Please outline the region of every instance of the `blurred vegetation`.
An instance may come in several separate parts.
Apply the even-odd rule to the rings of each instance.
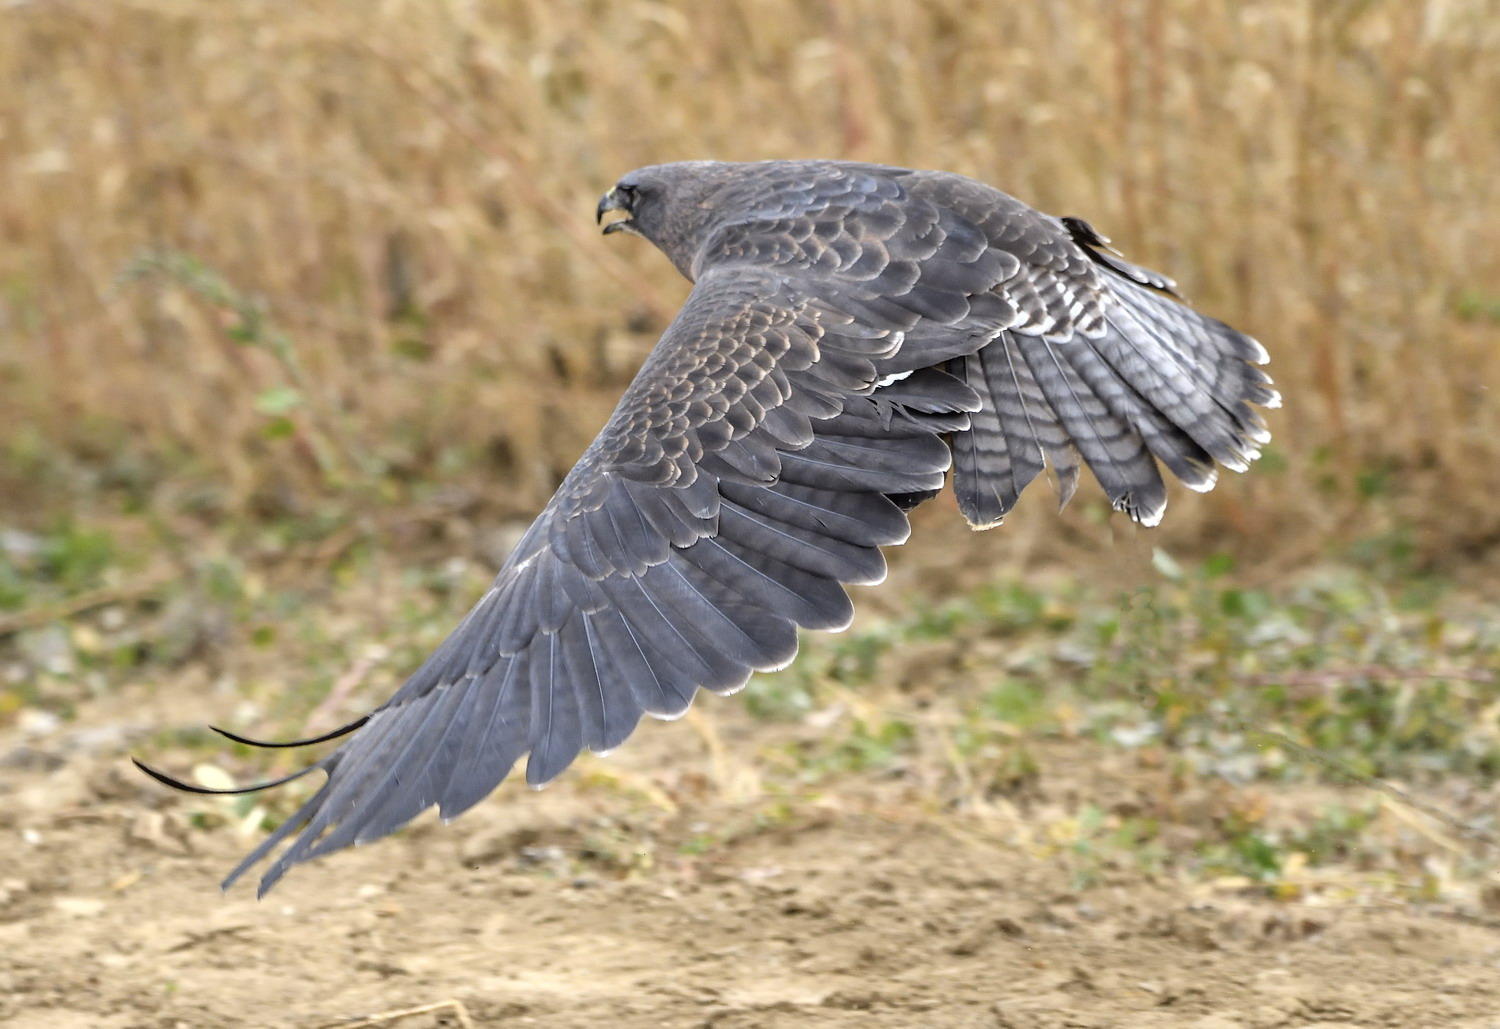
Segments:
[[[1158,579],[1149,586],[1113,593],[1072,574],[1037,586],[990,585],[915,613],[815,641],[791,669],[760,681],[746,703],[761,719],[802,721],[821,728],[767,760],[796,783],[815,784],[836,773],[880,769],[915,780],[946,805],[982,813],[998,804],[1045,811],[1076,760],[1089,785],[1036,843],[1089,883],[1110,866],[1231,877],[1291,898],[1329,867],[1343,889],[1351,872],[1378,870],[1379,890],[1411,900],[1433,899],[1453,885],[1433,878],[1484,877],[1499,839],[1494,785],[1500,772],[1500,611],[1495,604],[1418,576],[1393,589],[1365,572],[1321,570],[1263,590],[1235,586],[1233,561],[1222,553],[1187,568],[1157,550]],[[1391,844],[1391,808],[1422,824],[1445,858],[1433,865]],[[1366,788],[1321,796],[1314,807],[1286,799],[1315,783]],[[1098,756],[1101,748],[1131,754],[1123,765]],[[1277,801],[1256,784],[1277,784]]]
[[[745,691],[745,715],[762,723],[757,826],[806,813],[805,800],[850,772],[912,784],[918,802],[975,814],[1031,804],[1027,844],[1091,882],[1117,866],[1182,867],[1295,894],[1326,864],[1377,869],[1403,898],[1431,897],[1436,878],[1476,875],[1500,766],[1500,597],[1492,587],[1500,505],[1500,0],[1055,0],[1039,3],[741,0],[712,4],[430,0],[36,0],[0,10],[0,625],[0,721],[58,717],[129,682],[166,682],[263,734],[315,732],[368,709],[436,644],[597,429],[687,287],[642,241],[600,239],[591,218],[596,197],[628,168],[670,159],[831,156],[956,170],[995,184],[1051,212],[1088,217],[1135,259],[1174,275],[1197,305],[1264,340],[1285,398],[1265,460],[1204,496],[1177,494],[1163,528],[1148,534],[1123,525],[1088,488],[1060,518],[1031,495],[1003,530],[972,540],[938,501],[851,633],[810,641],[799,663]],[[1430,788],[1462,822],[1422,830],[1442,842],[1417,847],[1390,826],[1399,802],[1372,790],[1326,796],[1286,819],[1257,806],[1256,784],[1315,791],[1365,774]],[[1161,785],[1144,799],[1094,781],[1067,805],[1032,788],[1086,745]],[[199,822],[273,823],[297,789],[270,798],[193,802]],[[199,761],[224,753],[221,741],[172,726],[154,745]],[[280,771],[295,756],[237,753],[233,772]]]
[[[562,834],[570,850],[515,858],[525,869],[558,876],[638,873],[643,847],[709,859],[737,838],[805,824],[825,810],[878,802],[882,817],[915,818],[985,832],[1066,866],[1081,887],[1125,873],[1183,877],[1290,899],[1445,901],[1487,912],[1497,902],[1492,856],[1500,835],[1500,603],[1434,579],[1325,568],[1259,589],[1241,586],[1228,556],[1183,564],[1158,550],[1150,584],[1119,591],[1078,573],[1052,573],[1030,583],[986,584],[892,616],[863,617],[846,634],[810,636],[788,670],[758,677],[732,702],[706,696],[639,775],[613,759],[582,758],[563,788],[619,794],[614,844]],[[42,624],[20,631],[7,668],[28,672],[0,690],[0,703],[31,718],[66,717],[77,703],[144,675],[204,691],[175,724],[153,726],[137,748],[211,786],[281,775],[303,765],[311,755],[234,746],[201,727],[200,710],[222,709],[233,724],[273,738],[319,732],[363,713],[443,637],[490,574],[483,564],[463,560],[420,572],[375,554],[348,567],[334,596],[222,566],[177,602],[110,602],[63,627]],[[193,827],[258,835],[286,817],[317,784],[298,784],[266,794],[226,798],[159,796]],[[228,622],[237,627],[230,647],[212,634]],[[512,782],[499,795],[523,803]]]
[[[1371,3],[1364,0],[1065,0],[1055,3],[542,3],[124,0],[52,0],[8,5],[0,18],[1,223],[8,243],[0,254],[0,513],[34,530],[64,511],[176,513],[201,529],[283,518],[322,520],[325,534],[372,507],[424,504],[439,485],[464,493],[488,519],[532,513],[597,428],[686,287],[638,241],[600,240],[590,220],[594,198],[627,168],[659,160],[824,155],[949,168],[993,182],[1048,210],[1088,216],[1138,260],[1169,270],[1202,307],[1263,338],[1289,403],[1273,417],[1275,449],[1255,472],[1175,507],[1162,534],[1176,550],[1225,549],[1295,566],[1333,539],[1401,537],[1421,562],[1462,563],[1500,540],[1500,411],[1492,387],[1500,381],[1500,107],[1500,7],[1488,0]]]

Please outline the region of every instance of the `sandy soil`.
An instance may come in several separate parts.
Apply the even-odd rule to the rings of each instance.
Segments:
[[[1078,744],[1044,756],[1027,804],[964,812],[933,811],[917,784],[892,775],[845,776],[833,788],[777,806],[755,793],[754,768],[714,759],[712,741],[777,730],[750,722],[735,703],[702,704],[689,727],[651,725],[615,757],[592,761],[541,794],[508,788],[451,827],[426,820],[402,836],[298,870],[262,903],[246,885],[220,897],[215,883],[252,838],[227,822],[204,828],[202,801],[165,795],[132,772],[122,759],[135,726],[180,722],[184,701],[168,693],[85,705],[78,719],[49,733],[10,731],[0,741],[0,1020],[15,1026],[318,1026],[453,999],[475,1024],[667,1026],[1146,1026],[1500,1026],[1500,924],[1396,907],[1269,900],[1232,883],[1181,884],[1115,868],[1085,884],[1026,841],[1027,808],[1081,792],[1119,793],[1132,773],[1109,752]],[[404,1026],[461,1024],[451,1008],[403,1019]]]

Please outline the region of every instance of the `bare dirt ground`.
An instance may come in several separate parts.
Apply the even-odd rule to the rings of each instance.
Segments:
[[[1194,882],[1108,865],[1082,883],[1036,826],[1085,794],[1115,806],[1175,788],[1166,774],[1091,743],[1060,743],[1038,751],[1039,772],[1021,800],[961,811],[937,810],[911,775],[845,775],[813,794],[767,803],[751,760],[727,757],[746,734],[797,730],[751,722],[738,704],[707,698],[683,726],[648,725],[619,755],[591,760],[541,794],[507,786],[474,812],[446,828],[427,818],[402,836],[299,869],[263,902],[245,884],[221,897],[215,884],[253,838],[225,819],[202,821],[202,800],[165,796],[131,770],[123,757],[136,727],[183,722],[184,694],[140,691],[84,705],[74,721],[49,733],[8,730],[0,740],[0,1021],[21,1027],[318,1026],[453,999],[475,1024],[543,1026],[916,1026],[1063,1027],[1500,1026],[1500,923],[1446,909],[1362,901],[1358,892],[1277,900],[1233,880]],[[461,1024],[452,1007],[403,1019],[404,1026]],[[1271,793],[1272,804],[1297,805],[1308,798],[1294,790]]]

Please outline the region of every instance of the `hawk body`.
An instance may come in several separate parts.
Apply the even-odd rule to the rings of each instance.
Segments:
[[[348,740],[312,766],[328,773],[324,786],[231,873],[226,886],[290,838],[261,881],[262,894],[293,864],[387,834],[434,804],[450,819],[484,798],[524,755],[529,784],[549,782],[584,749],[607,751],[624,741],[642,716],[678,717],[700,688],[724,694],[794,658],[798,628],[842,629],[853,616],[845,585],[880,582],[886,570],[880,547],[905,541],[908,508],[940,490],[951,469],[960,510],[976,528],[997,524],[1049,462],[1065,501],[1087,464],[1117,510],[1154,525],[1167,505],[1160,466],[1199,491],[1214,485],[1216,463],[1241,471],[1268,436],[1253,405],[1276,405],[1257,342],[1169,298],[1171,280],[1123,260],[1086,222],[1049,216],[961,175],[816,160],[751,164],[696,162],[643,168],[624,177],[599,208],[626,212],[608,227],[651,239],[695,286],[606,423],[465,620],[386,703],[350,727]]]

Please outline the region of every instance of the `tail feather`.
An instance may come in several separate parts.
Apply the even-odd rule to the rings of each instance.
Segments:
[[[1169,288],[1142,269],[1111,260],[1104,331],[1095,338],[1077,334],[1065,340],[1007,330],[961,364],[964,379],[981,396],[982,408],[970,415],[970,427],[953,435],[955,490],[962,513],[977,528],[998,524],[1047,461],[1057,469],[1065,502],[1076,479],[1078,456],[1087,464],[1115,506],[1143,524],[1155,525],[1164,513],[1167,497],[1157,461],[1192,490],[1207,491],[1217,483],[1216,462],[1238,472],[1247,468],[1269,436],[1256,407],[1278,407],[1279,396],[1257,364],[1265,362],[1265,350],[1250,337],[1146,287]]]

